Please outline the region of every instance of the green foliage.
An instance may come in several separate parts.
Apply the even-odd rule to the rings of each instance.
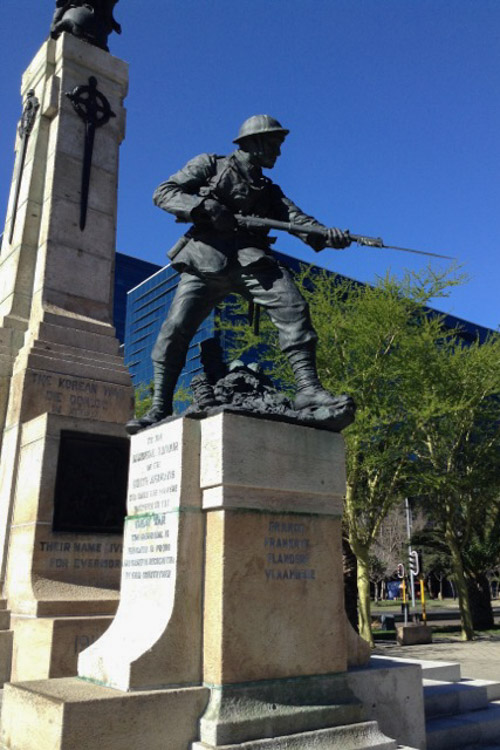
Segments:
[[[135,406],[135,417],[140,418],[151,408],[153,392],[153,383],[151,382],[149,386],[141,384],[134,390]]]
[[[475,342],[468,346],[457,336],[446,337],[436,346],[417,353],[426,365],[420,373],[419,401],[421,407],[416,415],[417,437],[415,452],[418,468],[414,489],[426,498],[428,512],[436,529],[440,530],[452,558],[454,577],[459,596],[462,618],[463,638],[473,638],[473,615],[469,602],[470,584],[484,574],[484,570],[493,566],[498,558],[498,548],[500,480],[500,336],[494,334],[484,343]]]
[[[358,560],[358,591],[360,599],[360,631],[370,640],[369,591],[370,549],[389,510],[405,495],[425,496],[435,527],[440,529],[448,551],[459,596],[465,638],[473,637],[465,578],[495,556],[496,521],[486,520],[498,516],[497,499],[500,495],[500,336],[494,335],[485,343],[466,344],[458,332],[444,327],[444,318],[425,306],[448,294],[451,288],[465,280],[452,268],[444,272],[407,273],[400,281],[388,275],[373,287],[354,283],[307,266],[295,279],[309,304],[313,324],[319,336],[317,356],[318,370],[324,386],[334,393],[349,393],[357,404],[356,422],[344,431],[347,450],[347,486],[345,517],[351,546]],[[232,355],[238,357],[261,345],[268,372],[285,388],[293,391],[293,379],[285,356],[279,350],[276,332],[264,313],[260,341],[243,319],[244,308],[234,299],[231,303],[241,316],[235,327],[222,315],[222,326],[232,343]],[[484,538],[477,530],[490,528],[493,532]]]
[[[447,337],[441,317],[428,311],[424,306],[434,299],[447,295],[450,288],[464,280],[453,271],[437,273],[429,269],[421,274],[408,273],[400,282],[389,275],[379,281],[375,287],[358,284],[305,266],[295,280],[309,304],[312,320],[319,337],[317,356],[318,371],[324,386],[334,393],[352,394],[357,405],[356,421],[344,433],[347,450],[347,490],[345,512],[350,544],[358,560],[358,587],[361,617],[360,630],[366,639],[371,639],[369,603],[370,548],[387,513],[415,480],[416,469],[415,452],[420,404],[421,372],[426,368],[426,352],[438,348]],[[240,356],[261,345],[268,372],[287,389],[293,388],[292,375],[285,356],[279,350],[276,331],[264,313],[259,341],[241,317],[235,327],[223,314],[222,327],[232,340],[232,356]],[[232,301],[232,312],[244,313],[237,301]]]
[[[135,390],[135,417],[140,418],[151,408],[152,404],[154,388],[153,381],[147,386],[140,384]],[[192,395],[190,389],[183,385],[179,385],[175,392],[173,404],[174,406],[174,414],[181,414],[192,401]]]

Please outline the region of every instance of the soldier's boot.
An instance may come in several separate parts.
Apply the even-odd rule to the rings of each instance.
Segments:
[[[154,391],[152,405],[149,411],[141,417],[132,419],[126,425],[126,431],[130,434],[135,434],[141,430],[153,425],[161,421],[172,414],[173,410],[173,395],[179,372],[169,370],[163,363],[153,362],[154,374]]]
[[[289,351],[287,355],[295,377],[297,388],[294,404],[295,411],[307,408],[330,407],[338,408],[346,400],[346,396],[335,396],[323,388],[318,377],[316,365],[315,348],[313,344],[302,348]]]

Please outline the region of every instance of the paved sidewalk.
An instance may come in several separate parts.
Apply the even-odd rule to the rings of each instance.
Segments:
[[[476,641],[468,642],[463,642],[456,640],[452,640],[423,645],[407,646],[403,647],[390,643],[377,643],[374,653],[380,655],[391,657],[458,662],[461,664],[461,673],[462,677],[500,681],[500,638],[479,637]]]

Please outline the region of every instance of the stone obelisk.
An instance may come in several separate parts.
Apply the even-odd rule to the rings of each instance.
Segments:
[[[128,88],[128,65],[105,51],[65,33],[44,43],[23,76],[21,90],[24,108],[16,142],[16,160],[0,259],[0,430],[2,437],[0,464],[0,575],[12,617],[14,636],[13,679],[45,677],[75,673],[77,653],[101,634],[116,610],[120,572],[121,542],[117,507],[112,508],[113,474],[122,474],[128,448],[123,427],[131,413],[133,392],[112,324],[112,306],[117,203],[118,154],[125,127],[124,99]]]

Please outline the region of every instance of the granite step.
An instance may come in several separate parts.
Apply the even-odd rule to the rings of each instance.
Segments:
[[[475,686],[484,686],[486,689],[489,701],[500,701],[500,682],[488,680],[466,678],[462,678],[461,683],[469,684],[473,684]]]
[[[426,724],[427,732],[427,750],[455,750],[464,749],[475,744],[483,745],[483,750],[491,743],[498,743],[500,736],[500,702],[493,702],[483,709],[468,711],[460,715],[448,716],[440,716],[428,719]]]
[[[220,745],[220,750],[252,750],[392,750],[413,750],[402,746],[398,747],[397,743],[389,738],[380,731],[377,722],[370,721],[344,726],[330,728],[290,735],[251,740],[243,743]],[[201,742],[194,742],[191,750],[214,750],[214,746]]]
[[[427,679],[450,682],[459,682],[461,678],[461,668],[459,662],[448,662],[432,660],[424,660],[396,657],[391,657],[392,661],[396,662],[420,665],[422,669],[422,678]]]
[[[486,708],[495,695],[499,683],[492,683],[492,697],[490,697],[485,681],[465,680],[458,682],[451,682],[423,679],[425,715],[428,719],[439,716],[459,715],[467,712]]]

